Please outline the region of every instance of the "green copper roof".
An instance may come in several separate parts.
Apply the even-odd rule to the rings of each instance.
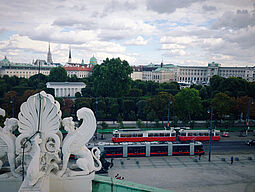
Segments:
[[[173,71],[173,69],[171,68],[164,67],[162,68],[160,67],[156,69],[155,72],[166,71]]]
[[[97,60],[94,56],[90,58],[90,64],[94,65],[97,64]]]
[[[0,64],[3,65],[9,65],[10,63],[11,62],[7,59],[6,55],[5,58],[0,61]]]

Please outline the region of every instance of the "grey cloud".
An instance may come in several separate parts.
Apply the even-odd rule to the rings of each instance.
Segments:
[[[245,49],[254,47],[255,49],[255,27],[248,27],[248,29],[243,29],[239,31],[235,34],[229,34],[227,37],[230,42],[237,43],[241,48]]]
[[[127,2],[123,1],[113,0],[111,2],[106,5],[103,12],[109,12],[123,10],[132,10],[136,9],[136,3],[132,3],[125,1]]]
[[[127,31],[114,31],[116,32],[109,30],[105,30],[107,31],[102,31],[102,33],[100,33],[98,37],[100,37],[98,38],[104,41],[119,40],[123,40],[127,38]]]
[[[148,9],[151,10],[155,11],[159,13],[170,13],[174,12],[177,8],[183,8],[188,7],[193,3],[202,1],[204,0],[147,0],[146,3]]]
[[[7,31],[5,28],[0,28],[0,34],[1,34]]]
[[[229,28],[236,29],[245,28],[248,26],[254,26],[255,24],[255,15],[254,13],[250,14],[247,10],[237,10],[236,13],[232,12],[228,12],[224,13],[222,17],[217,20],[217,21],[213,23],[212,28],[214,29],[218,29],[223,27],[225,28]]]
[[[70,18],[62,18],[55,20],[52,25],[54,25],[62,27],[74,27],[80,29],[87,30],[92,29],[96,29],[97,27],[95,22],[94,22],[90,19],[77,20]]]
[[[217,10],[215,6],[211,6],[205,5],[201,8],[203,8],[203,10],[208,11],[216,11]]]

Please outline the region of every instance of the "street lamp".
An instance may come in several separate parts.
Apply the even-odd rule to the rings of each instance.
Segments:
[[[170,106],[172,103],[171,97],[169,100],[168,107],[168,121],[167,126],[169,129],[170,125]]]
[[[246,132],[246,136],[248,136],[249,125],[249,121],[250,107],[251,103],[253,106],[254,101],[253,103],[253,98],[251,98],[248,103],[248,107],[247,118],[246,123],[247,127]]]
[[[212,105],[208,111],[209,114],[210,112],[210,122],[209,137],[209,156],[208,160],[210,163],[211,159],[211,152],[212,138],[211,140],[212,134],[212,122],[213,110]]]

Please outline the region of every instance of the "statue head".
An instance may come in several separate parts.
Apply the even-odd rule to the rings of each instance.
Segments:
[[[5,126],[4,127],[5,130],[11,132],[12,132],[17,129],[18,125],[18,120],[15,118],[7,118],[4,123]]]
[[[73,122],[73,118],[71,117],[67,117],[62,120],[62,125],[63,125],[65,130],[68,132],[73,132],[75,129],[75,123]]]

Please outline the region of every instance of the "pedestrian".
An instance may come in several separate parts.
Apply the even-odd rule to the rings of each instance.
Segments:
[[[110,168],[112,168],[113,164],[113,158],[111,158]]]
[[[199,154],[199,162],[201,158],[201,154]]]
[[[233,156],[231,156],[231,164],[233,164]]]

